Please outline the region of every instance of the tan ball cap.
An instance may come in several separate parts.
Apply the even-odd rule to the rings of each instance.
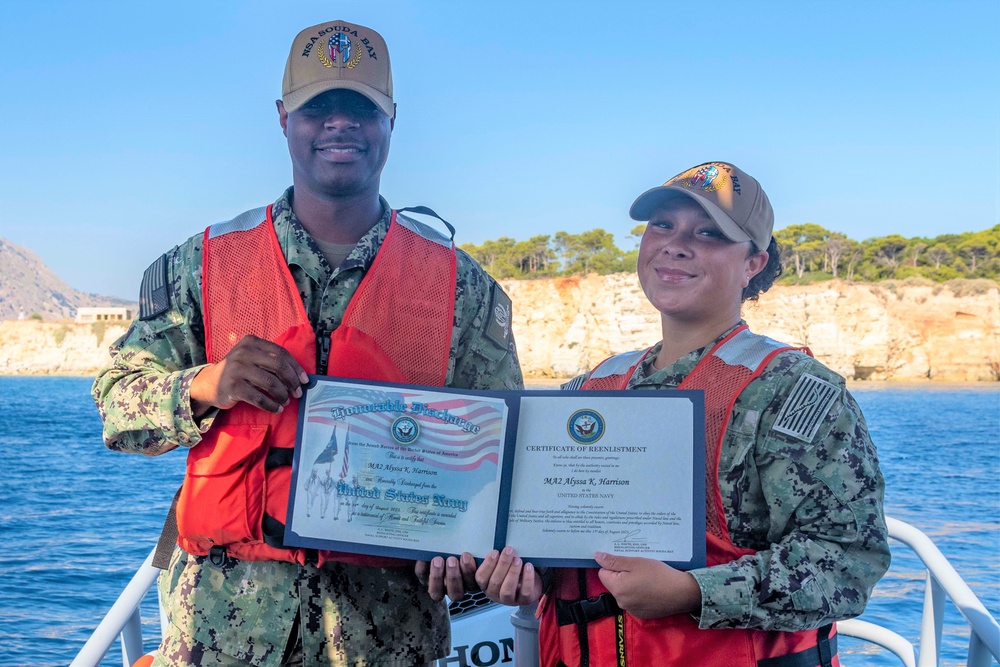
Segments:
[[[289,112],[297,110],[310,99],[321,93],[335,89],[349,89],[364,95],[390,117],[394,117],[393,88],[389,56],[385,42],[377,32],[368,28],[343,21],[333,21],[307,28],[299,33],[293,41],[285,69],[282,87],[282,100],[285,110]]]
[[[774,216],[769,200],[758,181],[733,165],[725,162],[710,162],[692,168],[672,178],[661,186],[648,190],[637,198],[630,208],[630,218],[640,221],[648,221],[655,210],[670,200],[689,197],[702,207],[727,237],[736,242],[753,241],[758,250],[767,250],[772,235]]]

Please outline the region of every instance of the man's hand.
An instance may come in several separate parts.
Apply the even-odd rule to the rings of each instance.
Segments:
[[[542,579],[531,563],[524,563],[511,546],[506,546],[501,553],[493,549],[486,557],[476,572],[475,578],[478,585],[491,600],[507,605],[522,605],[533,604],[540,599],[542,592]]]
[[[459,560],[452,555],[446,559],[439,556],[434,558],[430,561],[417,561],[415,565],[415,573],[419,581],[426,587],[431,598],[436,601],[443,599],[445,593],[451,601],[460,600],[467,592],[478,591],[475,578],[476,566],[473,556],[465,551]]]
[[[196,417],[200,417],[213,407],[224,409],[231,408],[241,401],[273,413],[279,413],[292,397],[299,398],[302,394],[301,385],[308,383],[308,376],[290,353],[279,345],[252,335],[247,335],[237,343],[219,363],[209,365],[200,371],[191,382],[190,393],[192,408]]]
[[[701,590],[693,576],[658,561],[646,558],[619,556],[597,552],[594,557],[601,567],[599,574],[600,580],[617,601],[620,607],[634,616],[644,619],[658,618],[679,613],[699,612],[701,607]]]

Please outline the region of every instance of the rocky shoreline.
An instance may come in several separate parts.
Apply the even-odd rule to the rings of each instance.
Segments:
[[[960,295],[941,285],[863,284],[832,281],[806,286],[777,286],[761,296],[759,303],[744,305],[744,316],[754,331],[786,342],[810,347],[816,357],[849,380],[905,382],[997,382],[1000,378],[1000,287],[995,286]],[[612,275],[501,282],[515,303],[512,324],[525,377],[543,381],[573,377],[611,354],[649,346],[660,338],[658,313],[648,305],[633,273]],[[108,323],[80,324],[72,322],[2,321],[0,325],[0,376],[92,376],[108,362],[108,347],[127,330],[123,325]]]

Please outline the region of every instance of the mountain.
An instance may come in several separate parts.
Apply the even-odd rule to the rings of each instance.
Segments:
[[[119,298],[84,293],[71,287],[60,279],[33,252],[0,237],[0,320],[13,320],[26,318],[36,313],[46,320],[74,318],[78,307],[135,307],[133,303]]]

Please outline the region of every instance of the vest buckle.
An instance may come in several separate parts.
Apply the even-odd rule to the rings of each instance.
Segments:
[[[556,600],[557,624],[561,626],[571,624],[584,625],[603,618],[621,614],[622,610],[613,596],[606,592],[597,596],[582,600],[574,601]]]
[[[221,567],[225,564],[227,557],[226,547],[218,545],[214,545],[209,550],[208,559],[211,564],[217,567]]]

